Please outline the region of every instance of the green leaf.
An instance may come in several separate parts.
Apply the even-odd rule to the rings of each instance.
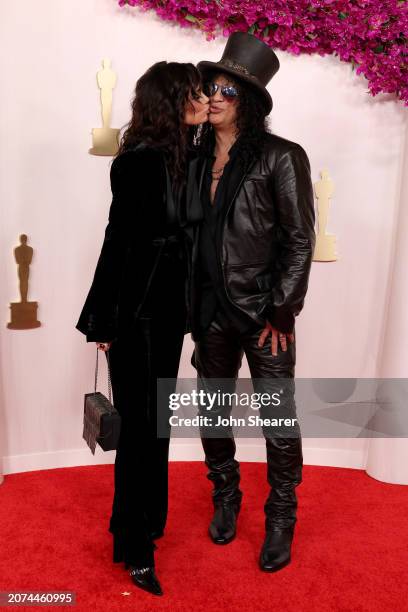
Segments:
[[[343,20],[347,18],[348,17],[348,13],[343,12],[339,12],[338,15],[339,18]]]
[[[380,53],[384,51],[384,46],[381,44],[378,45],[372,50],[376,53]]]
[[[266,26],[263,31],[262,33],[264,37],[267,37],[269,33],[270,27],[268,26]]]
[[[255,23],[248,29],[248,33],[250,34],[254,34],[254,33],[258,27],[256,23]]]
[[[189,14],[188,13],[185,17],[186,20],[190,22],[194,23],[198,22],[198,19],[194,16]]]

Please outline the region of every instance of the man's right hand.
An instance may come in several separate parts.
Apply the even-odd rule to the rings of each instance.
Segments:
[[[267,321],[265,327],[260,336],[258,342],[258,347],[263,348],[265,341],[269,335],[270,332],[272,336],[271,341],[271,352],[273,356],[277,356],[278,352],[278,343],[280,343],[283,351],[287,351],[287,338],[291,344],[294,342],[294,334],[292,333],[288,334],[280,332],[280,331],[272,326],[269,321]]]
[[[105,352],[109,350],[112,343],[112,341],[110,342],[104,343],[100,342],[96,342],[97,348]]]

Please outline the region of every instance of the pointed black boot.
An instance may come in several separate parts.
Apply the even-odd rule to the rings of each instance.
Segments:
[[[227,544],[235,538],[236,534],[236,524],[240,508],[240,504],[226,503],[222,503],[215,506],[215,510],[214,515],[209,527],[209,534],[212,540],[216,544]]]
[[[261,569],[266,572],[276,572],[288,565],[291,560],[291,548],[294,531],[294,527],[290,527],[286,528],[275,528],[266,532],[265,540],[260,554],[259,563]]]
[[[163,595],[163,591],[155,573],[154,567],[139,568],[127,565],[126,563],[125,567],[130,569],[129,573],[131,577],[134,584],[138,587],[142,589],[155,595],[159,596]]]

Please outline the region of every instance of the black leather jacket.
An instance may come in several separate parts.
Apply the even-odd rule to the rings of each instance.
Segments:
[[[302,309],[307,289],[315,242],[315,221],[313,187],[311,182],[310,165],[306,152],[299,144],[269,133],[262,154],[258,159],[249,160],[234,196],[223,213],[222,223],[223,227],[217,247],[218,262],[222,270],[227,297],[261,326],[268,320],[277,329],[286,333],[293,333],[295,318]],[[191,279],[192,337],[196,340],[198,335],[194,322],[199,296],[197,288],[199,229],[195,236]]]

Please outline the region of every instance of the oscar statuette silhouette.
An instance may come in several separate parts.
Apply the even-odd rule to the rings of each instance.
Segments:
[[[111,128],[110,125],[112,106],[112,93],[117,81],[116,75],[111,68],[111,63],[109,59],[102,60],[102,68],[97,73],[97,81],[100,92],[102,119],[103,128],[93,128],[92,133],[93,147],[89,149],[89,153],[95,155],[111,156],[116,155],[119,145],[119,137],[120,129]]]
[[[15,302],[10,304],[11,314],[11,321],[6,326],[11,329],[29,329],[41,326],[41,322],[37,320],[37,314],[38,302],[27,301],[28,293],[28,289],[29,267],[31,263],[33,255],[33,248],[27,245],[27,235],[23,234],[20,237],[20,245],[14,249],[14,255],[18,267],[19,289],[21,298],[21,302]]]
[[[332,196],[334,192],[334,185],[330,177],[327,169],[323,169],[320,174],[322,178],[314,184],[315,195],[318,200],[318,231],[316,237],[316,242],[313,261],[329,262],[338,260],[336,252],[336,239],[335,235],[326,233],[326,229],[328,220],[329,206],[329,200]]]

